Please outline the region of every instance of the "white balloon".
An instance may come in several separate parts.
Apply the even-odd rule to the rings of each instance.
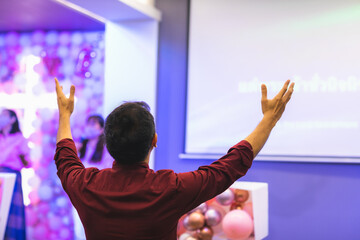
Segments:
[[[74,32],[71,36],[71,40],[72,44],[77,45],[81,45],[79,44],[83,43],[84,39],[84,37],[82,33],[78,32]]]
[[[53,191],[51,187],[48,185],[41,185],[38,190],[38,195],[40,199],[44,201],[48,201],[52,199],[53,195]]]
[[[40,186],[41,182],[41,179],[37,176],[35,175],[29,179],[28,180],[28,184],[34,189],[38,188]]]
[[[20,37],[19,41],[20,45],[24,47],[32,45],[31,44],[31,38],[30,34],[28,34],[24,33],[20,35]]]
[[[16,46],[19,42],[19,34],[14,32],[10,32],[5,35],[5,44],[8,46]]]
[[[63,196],[59,197],[56,199],[56,204],[57,206],[62,208],[67,206],[68,205],[68,201],[67,198],[66,198]]]
[[[178,240],[186,240],[190,237],[192,236],[188,233],[184,233],[181,235],[180,236]]]
[[[43,44],[43,43],[45,39],[45,33],[42,31],[36,31],[34,32],[33,32],[31,37],[33,44]]]
[[[43,47],[39,45],[34,45],[36,46],[33,46],[31,50],[32,54],[36,56],[40,56],[41,52],[43,51]]]
[[[60,46],[57,50],[57,55],[62,58],[66,58],[69,54],[69,52],[70,52],[68,47],[62,46]]]
[[[68,32],[61,32],[59,35],[59,41],[60,45],[66,46],[67,45],[71,42],[71,34]]]
[[[53,46],[57,44],[58,42],[58,32],[55,31],[51,31],[47,33],[45,37],[45,41],[48,45]]]
[[[64,61],[61,67],[62,67],[62,71],[66,77],[68,77],[74,74],[74,70],[75,68],[74,66],[75,64],[68,60],[66,61]]]
[[[4,35],[0,35],[0,47],[3,47],[5,44],[5,36]]]

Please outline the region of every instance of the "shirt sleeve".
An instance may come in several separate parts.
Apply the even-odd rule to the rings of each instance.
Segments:
[[[60,179],[62,184],[65,191],[68,192],[68,186],[75,182],[77,176],[79,176],[81,172],[85,169],[78,156],[74,141],[71,139],[64,139],[57,143],[56,153],[54,157],[57,170],[57,174]]]
[[[183,212],[189,211],[204,202],[218,195],[230,187],[236,180],[245,175],[248,170],[251,166],[254,159],[252,147],[247,141],[243,140],[228,150],[228,153],[218,160],[207,166],[201,166],[198,170],[190,172],[182,173],[177,174],[176,183],[177,193],[182,197],[176,198],[181,200],[178,204],[180,205]]]

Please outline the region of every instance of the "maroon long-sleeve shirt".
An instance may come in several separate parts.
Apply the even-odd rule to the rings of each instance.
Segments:
[[[120,165],[114,161],[112,168],[100,170],[93,168],[85,168],[79,159],[74,142],[70,139],[63,139],[57,145],[55,160],[58,171],[57,173],[65,190],[78,212],[84,227],[87,239],[102,240],[113,239],[136,240],[150,239],[157,240],[176,240],[177,220],[187,212],[224,191],[235,181],[246,173],[253,161],[253,153],[251,145],[246,141],[242,141],[231,148],[226,155],[209,165],[200,167],[197,171],[181,173],[175,173],[171,170],[160,170],[155,172],[149,168],[147,163],[140,163],[132,165]]]

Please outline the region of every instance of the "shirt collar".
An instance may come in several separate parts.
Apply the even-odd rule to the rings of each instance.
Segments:
[[[148,163],[144,162],[144,161],[132,164],[120,164],[114,160],[112,168],[115,169],[132,169],[145,168],[149,168],[149,167]]]

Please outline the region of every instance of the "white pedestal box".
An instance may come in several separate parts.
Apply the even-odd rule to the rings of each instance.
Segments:
[[[252,201],[253,209],[254,231],[254,240],[259,240],[265,238],[268,234],[268,184],[259,182],[248,182],[236,181],[230,188],[246,190],[249,191],[250,196],[248,201]]]
[[[178,240],[197,239],[226,240],[257,240],[264,239],[268,234],[268,183],[248,182],[237,181],[228,189],[214,198],[207,201],[180,218],[178,226]]]
[[[16,174],[12,173],[0,173],[0,239],[3,239],[4,237],[7,221],[13,192],[16,178]]]

